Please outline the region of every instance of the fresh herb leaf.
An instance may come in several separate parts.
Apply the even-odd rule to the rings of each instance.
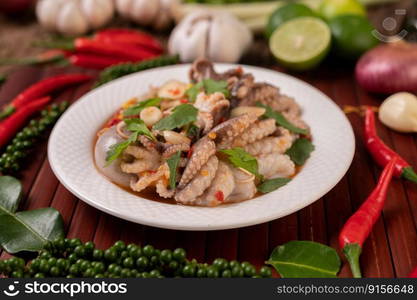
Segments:
[[[178,151],[177,153],[172,156],[168,159],[167,158],[167,163],[169,167],[170,173],[169,184],[171,189],[175,189],[176,185],[177,171],[179,164],[181,156],[181,151]]]
[[[20,202],[22,193],[22,186],[18,180],[12,177],[6,176],[0,177],[0,246],[10,253],[16,253],[22,251],[39,251],[50,241],[64,237],[64,228],[62,218],[58,211],[53,208],[44,208],[30,211],[16,212]]]
[[[242,168],[255,175],[256,176],[260,176],[258,170],[258,164],[257,159],[242,149],[242,148],[237,147],[231,149],[221,150],[220,152],[225,154],[227,155],[229,160],[234,166],[238,168]]]
[[[137,140],[138,135],[136,133],[132,133],[134,134],[130,135],[129,139],[125,141],[111,145],[108,151],[107,150],[106,163],[106,167],[110,165],[113,161],[117,159],[129,145]]]
[[[217,92],[223,93],[225,96],[225,97],[229,96],[228,84],[227,81],[222,81],[224,80],[218,81],[211,79],[204,79],[203,82],[204,88],[207,94],[213,94]]]
[[[303,165],[310,156],[311,152],[313,152],[315,148],[315,147],[309,139],[304,138],[300,138],[295,141],[291,147],[291,148],[286,151],[286,154],[290,156],[291,160],[297,165],[299,166]]]
[[[141,111],[145,108],[155,106],[159,106],[162,100],[162,98],[153,98],[146,100],[139,103],[125,110],[123,114],[126,117],[135,116],[139,115]]]
[[[107,152],[106,161],[106,166],[108,166],[121,155],[126,148],[131,144],[137,141],[139,135],[144,135],[148,137],[152,140],[156,140],[151,131],[147,127],[143,121],[143,120],[135,118],[136,119],[126,119],[123,121],[127,124],[126,129],[132,132],[128,139],[125,141],[112,145]]]
[[[318,243],[307,241],[291,241],[291,242],[275,248],[271,255],[269,260],[266,263],[271,265],[278,271],[282,278],[335,278],[340,269],[341,261],[336,251],[332,248]]]
[[[276,179],[267,180],[265,181],[257,187],[258,191],[265,194],[266,193],[268,193],[278,189],[284,186],[292,180],[289,178],[274,178]]]
[[[155,141],[156,139],[146,125],[143,120],[135,118],[136,119],[124,119],[124,123],[125,122],[127,126],[126,128],[133,133],[135,133],[138,135],[144,135]]]
[[[200,128],[197,126],[193,124],[190,124],[187,129],[187,137],[188,137],[193,140],[198,140],[200,137]]]
[[[193,106],[194,105],[188,104],[183,104],[178,106],[174,109],[172,114],[162,119],[153,126],[153,129],[158,130],[171,130],[175,128],[180,128],[183,126],[196,121],[197,117],[198,109]]]
[[[12,213],[16,212],[20,202],[22,195],[22,186],[19,180],[13,177],[9,176],[0,176],[0,215],[5,214]]]
[[[265,108],[267,110],[266,111],[264,115],[265,117],[275,119],[277,125],[281,126],[295,133],[304,135],[308,135],[309,131],[306,129],[299,128],[294,125],[285,118],[284,115],[279,112],[275,111],[270,107],[259,102],[255,104],[259,107]]]
[[[194,103],[198,95],[201,91],[203,87],[203,83],[201,82],[198,83],[190,87],[185,93],[190,101]]]
[[[197,96],[200,92],[204,91],[208,94],[213,94],[217,92],[223,93],[227,98],[229,95],[228,85],[227,81],[218,81],[211,79],[205,79],[194,85],[186,91],[186,94],[191,101],[193,102],[196,100]]]

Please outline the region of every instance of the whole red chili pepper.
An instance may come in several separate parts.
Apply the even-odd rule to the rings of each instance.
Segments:
[[[129,60],[110,57],[93,55],[94,54],[86,54],[88,53],[82,54],[77,53],[72,55],[68,58],[71,63],[72,64],[80,67],[92,69],[96,69],[100,70],[116,64],[125,63],[130,61],[127,61]]]
[[[130,61],[134,62],[139,61],[157,56],[155,52],[128,45],[123,44],[111,43],[95,40],[84,38],[77,38],[74,43],[74,47],[76,52],[81,53],[89,53],[104,56],[116,57]]]
[[[408,277],[411,278],[417,278],[417,266],[409,275]]]
[[[65,74],[51,77],[43,80],[33,85],[25,90],[17,96],[15,98],[12,102],[5,107],[3,109],[0,113],[0,119],[3,119],[8,116],[15,112],[19,108],[23,107],[33,100],[46,96],[53,92],[74,84],[78,84],[92,79],[92,77],[88,75],[80,74]]]
[[[119,28],[112,28],[106,29],[100,31],[95,34],[94,39],[101,41],[113,43],[126,44],[135,45],[147,48],[159,54],[163,53],[163,48],[159,41],[149,34],[139,31],[129,29]]]
[[[37,99],[28,104],[21,108],[15,113],[4,121],[0,123],[0,147],[5,146],[11,138],[13,138],[17,131],[23,127],[28,120],[30,116],[41,109],[51,101],[51,97],[42,97],[44,98]]]
[[[385,201],[388,188],[396,165],[398,161],[395,156],[385,167],[380,177],[376,187],[361,206],[348,220],[342,229],[339,235],[339,243],[351,267],[352,272],[355,278],[361,278],[361,273],[359,259],[362,249],[363,244],[371,232],[374,225],[381,214]]]
[[[377,134],[375,124],[375,118],[374,113],[371,107],[366,107],[365,116],[365,138],[366,146],[368,150],[371,154],[376,162],[382,167],[385,167],[394,157],[398,157],[394,172],[394,176],[404,178],[413,182],[417,183],[417,175],[414,171],[410,164],[398,154],[387,146],[379,137]]]

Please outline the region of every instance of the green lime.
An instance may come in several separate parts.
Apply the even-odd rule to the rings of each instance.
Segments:
[[[313,68],[317,65],[324,59],[330,48],[331,40],[331,32],[327,24],[319,18],[311,17],[301,17],[286,22],[273,32],[270,41],[270,48],[273,54],[282,65],[295,70],[305,70]]]
[[[273,12],[269,18],[265,33],[266,37],[269,38],[275,30],[285,22],[292,19],[299,17],[308,16],[316,16],[315,12],[307,6],[303,4],[294,3],[290,3],[280,7]]]
[[[365,17],[352,15],[344,15],[333,18],[328,22],[333,36],[333,51],[338,56],[346,58],[355,59],[368,50],[376,46],[379,42],[371,32],[375,29]]]
[[[329,20],[334,17],[347,14],[354,15],[366,16],[366,12],[365,8],[361,3],[356,0],[322,0],[319,7],[318,11],[323,18]]]

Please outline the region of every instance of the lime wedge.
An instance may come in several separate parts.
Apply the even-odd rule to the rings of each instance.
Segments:
[[[319,64],[324,59],[330,48],[331,40],[331,32],[327,24],[318,18],[312,17],[300,17],[286,22],[273,32],[270,41],[270,48],[273,54],[282,65],[290,69],[297,70],[305,70],[313,68]]]

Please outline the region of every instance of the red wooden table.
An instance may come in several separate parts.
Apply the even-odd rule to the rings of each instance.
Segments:
[[[27,210],[51,206],[60,211],[64,219],[68,237],[78,237],[84,241],[93,240],[99,248],[104,248],[121,239],[128,243],[152,244],[160,248],[184,247],[187,251],[189,258],[195,258],[202,262],[209,262],[218,257],[230,259],[246,260],[260,267],[275,247],[292,240],[308,240],[320,242],[338,248],[337,236],[342,226],[349,216],[357,209],[373,188],[380,172],[367,153],[362,142],[363,119],[358,115],[352,114],[348,116],[354,129],[357,143],[354,160],[346,176],[325,196],[313,204],[291,215],[271,222],[244,228],[230,230],[206,232],[177,231],[160,229],[127,222],[102,212],[86,204],[74,196],[61,185],[52,172],[46,154],[47,141],[39,144],[29,159],[20,175],[24,188],[25,197],[20,209]],[[390,188],[385,208],[370,237],[364,246],[361,261],[364,277],[405,277],[417,263],[417,185],[396,179]],[[339,106],[350,105],[380,105],[381,99],[366,93],[355,83],[351,66],[329,61],[317,71],[301,74],[291,74],[312,84],[333,99]],[[7,102],[28,85],[51,75],[76,70],[69,68],[22,68],[14,72],[0,89],[0,105]],[[414,135],[396,133],[379,124],[378,131],[386,143],[400,153],[413,165],[417,167],[417,143]],[[258,41],[254,48],[253,54],[244,59],[245,63],[275,68],[264,41]],[[56,101],[65,100],[74,101],[90,89],[90,83],[60,94]],[[386,10],[376,9],[373,15],[381,21],[387,14]],[[344,277],[352,276],[345,260],[340,275]],[[3,252],[0,259],[7,258],[7,254]],[[389,12],[394,9],[388,6]]]

